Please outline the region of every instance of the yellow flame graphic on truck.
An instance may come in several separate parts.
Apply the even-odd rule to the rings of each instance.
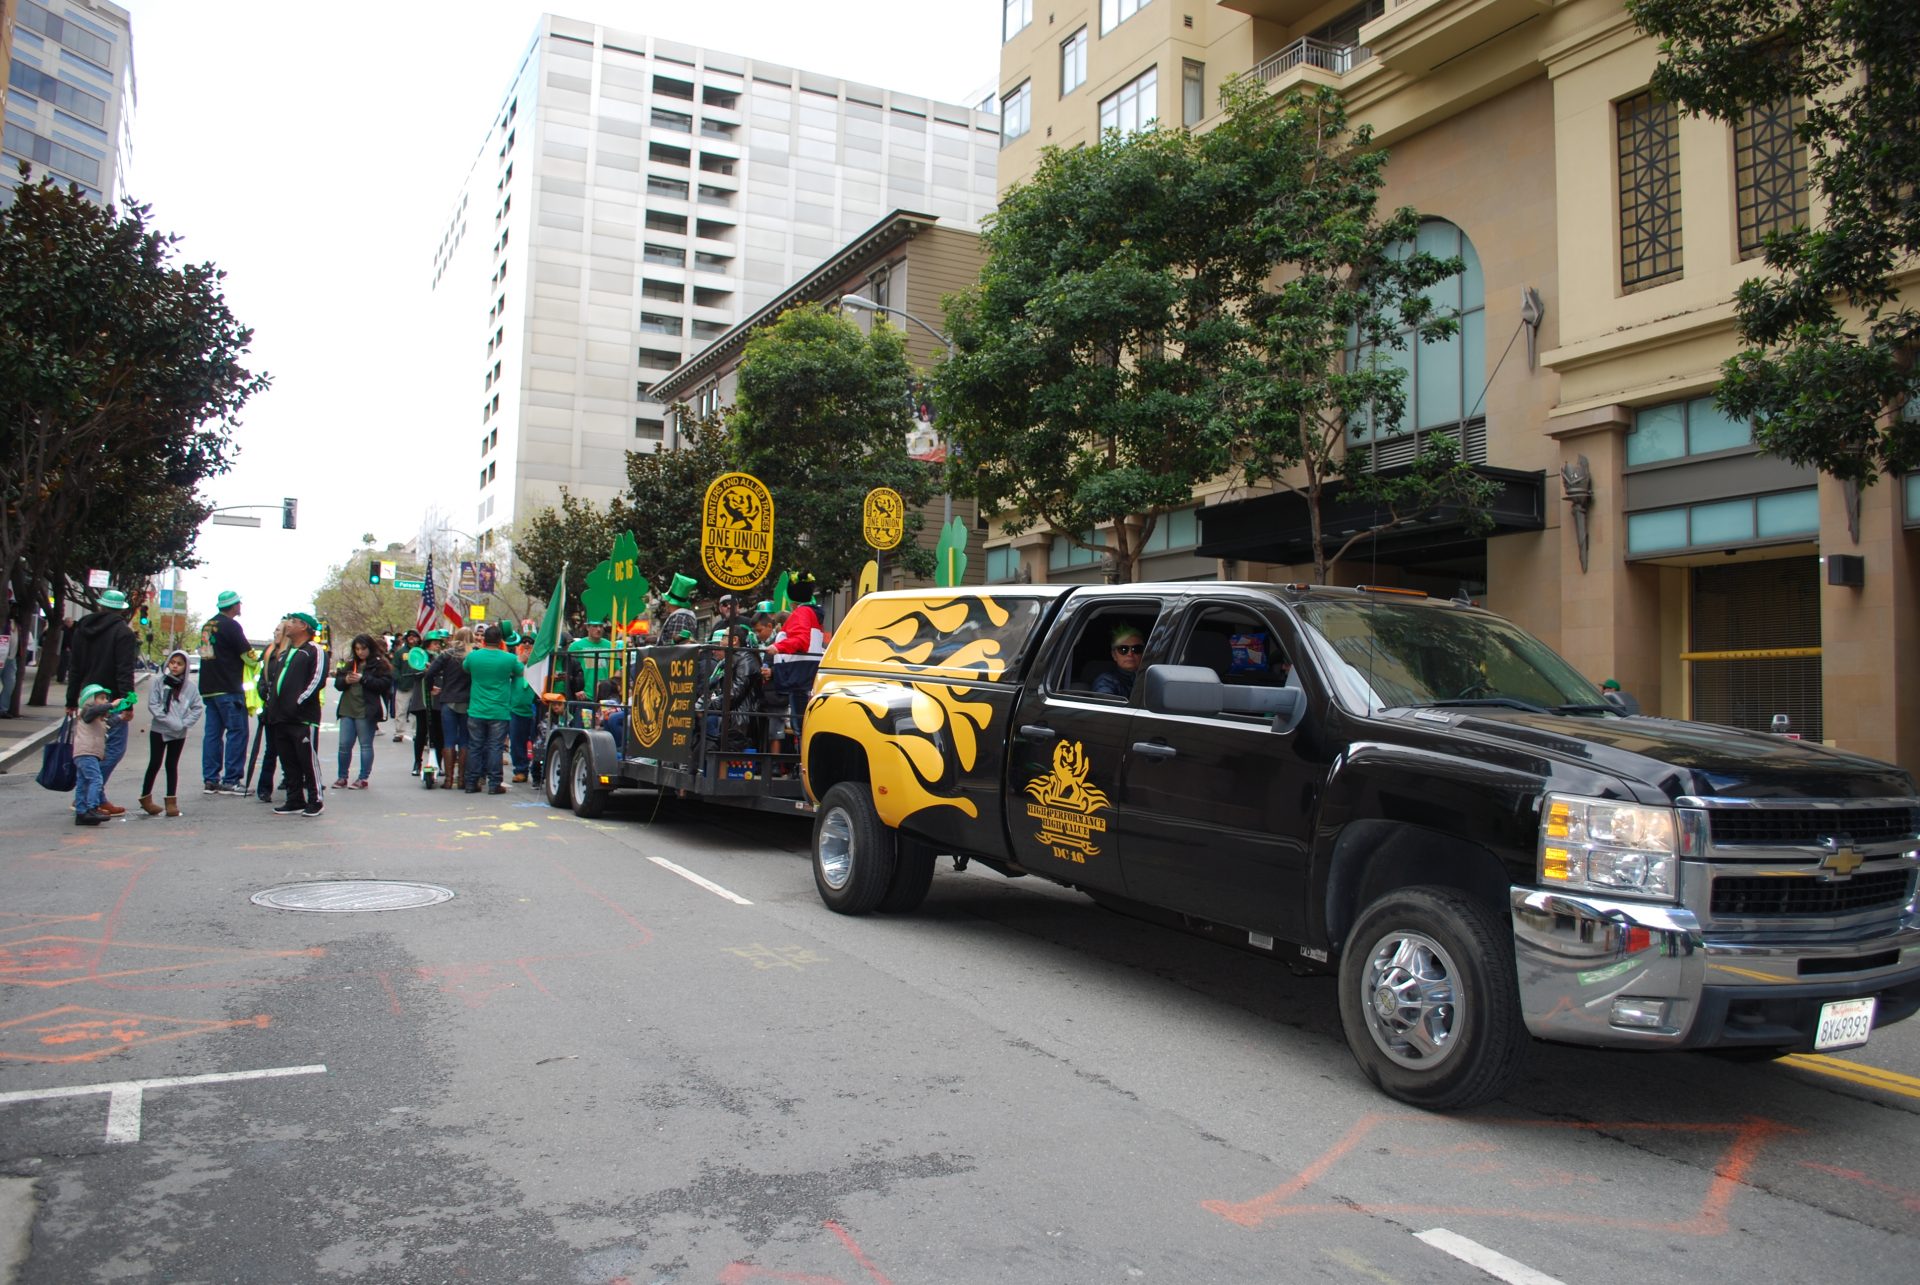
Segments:
[[[927,808],[947,806],[977,818],[977,806],[953,791],[954,782],[975,767],[992,714],[992,703],[976,697],[967,684],[998,681],[1007,668],[1006,640],[995,633],[1012,618],[1006,609],[986,596],[863,600],[833,638],[805,717],[803,754],[818,736],[844,735],[865,749],[878,815],[890,827]]]

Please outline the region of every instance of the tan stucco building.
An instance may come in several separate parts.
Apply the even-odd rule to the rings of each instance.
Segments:
[[[1420,433],[1447,430],[1503,485],[1495,533],[1473,538],[1445,518],[1390,536],[1336,570],[1336,577],[1469,593],[1540,634],[1595,679],[1617,676],[1650,712],[1765,729],[1782,713],[1796,732],[1920,769],[1920,595],[1909,523],[1920,523],[1920,494],[1892,478],[1858,496],[1856,519],[1839,483],[1756,452],[1748,425],[1728,422],[1711,404],[1721,362],[1739,348],[1731,299],[1741,280],[1761,271],[1760,236],[1810,217],[1804,154],[1790,141],[1791,104],[1733,127],[1684,116],[1646,91],[1658,52],[1614,0],[1121,0],[1007,0],[1002,69],[1001,191],[1032,174],[1046,145],[1070,147],[1151,121],[1206,129],[1224,79],[1251,75],[1277,94],[1300,84],[1332,85],[1392,155],[1382,207],[1412,205],[1426,217],[1422,247],[1464,256],[1469,267],[1453,286],[1462,335],[1414,353],[1408,417],[1393,436],[1350,440],[1385,468],[1412,456]],[[1167,519],[1143,576],[1310,579],[1297,500],[1220,488]],[[989,539],[989,578],[1098,579],[1100,562],[1053,535]]]

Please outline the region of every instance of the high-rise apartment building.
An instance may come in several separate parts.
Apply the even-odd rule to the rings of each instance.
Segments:
[[[126,174],[131,155],[131,115],[136,96],[130,15],[107,0],[11,0],[12,40],[3,66],[7,90],[4,131],[0,138],[0,202],[6,202],[19,181],[18,164],[29,162],[33,182],[44,176],[77,184],[95,202],[123,199]]]
[[[557,500],[560,488],[603,502],[623,489],[625,454],[667,442],[666,406],[650,396],[652,385],[893,209],[916,209],[962,227],[977,225],[993,205],[1000,123],[991,113],[550,15],[542,19],[443,229],[430,272],[442,322],[430,338],[447,416],[435,433],[476,470],[474,530],[486,536]]]
[[[1740,348],[1732,299],[1741,282],[1761,272],[1765,233],[1819,219],[1804,147],[1793,134],[1804,104],[1775,102],[1732,125],[1684,114],[1649,90],[1660,50],[1613,0],[1005,0],[1002,66],[1002,189],[1034,173],[1043,145],[1070,146],[1151,125],[1210,129],[1229,78],[1276,93],[1330,86],[1391,153],[1381,205],[1421,211],[1420,248],[1464,258],[1467,270],[1437,291],[1462,319],[1456,339],[1410,350],[1407,417],[1389,431],[1356,422],[1347,447],[1383,469],[1410,459],[1424,433],[1448,431],[1503,489],[1494,531],[1475,534],[1446,513],[1384,539],[1349,564],[1348,577],[1474,594],[1553,644],[1595,680],[1618,676],[1650,712],[1765,730],[1783,713],[1797,734],[1920,767],[1920,475],[1887,479],[1861,493],[1760,451],[1750,424],[1727,420],[1712,402],[1723,361]],[[1311,578],[1306,514],[1298,495],[1252,493],[1220,479],[1158,525],[1168,536],[1143,573],[1286,580]],[[1101,575],[1098,560],[1059,537],[1038,533],[988,544],[998,576],[1072,581]],[[1369,513],[1334,499],[1322,514],[1334,532],[1366,526]]]

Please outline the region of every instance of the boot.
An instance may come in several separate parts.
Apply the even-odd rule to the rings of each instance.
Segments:
[[[164,800],[165,808],[165,815],[169,817],[177,817],[181,815],[176,796],[166,796]]]
[[[455,779],[459,773],[459,751],[450,749],[442,754],[440,788],[444,790],[451,790],[455,784]]]
[[[163,809],[154,803],[151,794],[143,794],[139,799],[139,806],[149,816],[161,815]]]

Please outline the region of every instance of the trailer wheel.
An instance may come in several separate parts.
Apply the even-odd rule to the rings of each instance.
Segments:
[[[555,735],[548,742],[544,763],[543,782],[546,802],[551,807],[561,809],[570,807],[572,800],[570,789],[571,756],[564,738]]]
[[[936,865],[937,855],[931,843],[896,832],[894,867],[893,875],[877,908],[881,913],[908,913],[918,908],[928,894]]]
[[[576,749],[571,758],[571,770],[569,775],[572,809],[575,816],[585,819],[597,818],[604,812],[611,791],[595,784],[591,748],[584,740]]]
[[[813,862],[816,887],[825,905],[840,914],[863,915],[876,909],[888,892],[895,870],[895,835],[878,820],[867,785],[848,782],[833,786],[821,801],[813,831]]]
[[[1413,887],[1392,891],[1363,910],[1344,949],[1339,972],[1340,1011],[1347,1041],[1363,1072],[1385,1093],[1410,1105],[1440,1111],[1471,1107],[1497,1098],[1511,1086],[1522,1068],[1529,1038],[1521,1012],[1510,931],[1484,905],[1458,890],[1442,887]]]

